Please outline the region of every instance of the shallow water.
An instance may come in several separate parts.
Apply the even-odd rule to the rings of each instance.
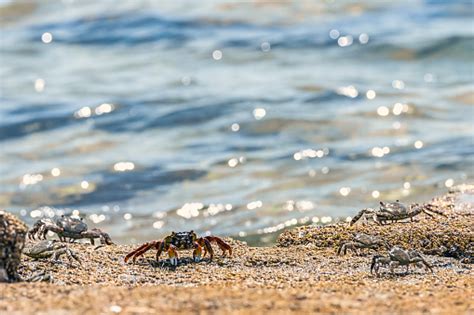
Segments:
[[[423,201],[457,183],[472,181],[474,175],[473,158],[473,8],[469,1],[401,1],[396,3],[368,1],[356,5],[349,1],[299,1],[269,2],[167,1],[58,1],[18,2],[2,0],[0,17],[2,26],[0,67],[1,85],[0,130],[0,206],[21,214],[29,224],[40,216],[64,212],[85,215],[119,242],[126,243],[158,238],[174,230],[188,230],[246,239],[253,243],[268,243],[283,228],[301,224],[325,223],[350,216],[363,207],[375,206],[379,200]]]

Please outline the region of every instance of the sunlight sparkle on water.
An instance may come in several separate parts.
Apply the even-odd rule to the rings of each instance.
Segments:
[[[259,208],[263,206],[263,205],[262,201],[258,200],[257,201],[253,201],[247,204],[247,209],[251,210]]]
[[[95,113],[96,115],[100,115],[112,112],[115,108],[114,104],[104,103],[95,108]]]
[[[183,76],[181,80],[181,83],[185,86],[189,86],[191,83],[191,77],[189,76]]]
[[[351,191],[351,188],[349,187],[343,187],[341,188],[340,188],[339,192],[343,197],[344,195],[344,197],[349,195]]]
[[[40,93],[44,91],[45,87],[46,84],[44,79],[40,78],[39,78],[35,80],[34,87],[36,91],[36,92]]]
[[[313,158],[320,158],[324,157],[325,153],[323,149],[313,150],[315,149],[305,149],[294,153],[293,158],[298,161],[299,160],[307,159],[308,158],[312,159]]]
[[[453,186],[454,184],[454,180],[451,178],[447,179],[445,182],[445,186],[449,188]]]
[[[421,140],[417,140],[416,142],[415,140],[414,147],[417,149],[421,149],[424,145],[422,141]]]
[[[41,217],[43,214],[41,210],[35,209],[37,210],[33,210],[30,212],[30,216],[33,218]]]
[[[264,52],[269,52],[271,50],[271,46],[269,42],[262,42],[261,46],[261,50]]]
[[[87,107],[83,107],[74,113],[74,116],[77,118],[86,118],[91,116],[92,112],[91,108],[86,106]]]
[[[386,146],[382,147],[376,147],[372,148],[371,152],[373,156],[378,157],[383,157],[385,155],[390,153],[390,148]]]
[[[346,47],[352,45],[353,41],[353,37],[350,35],[346,35],[348,36],[343,36],[338,38],[338,45],[341,47]]]
[[[389,115],[390,111],[388,107],[384,106],[381,106],[377,108],[377,114],[380,116],[384,117]]]
[[[367,99],[371,100],[375,99],[376,96],[376,92],[373,90],[368,90],[366,93],[366,95]]]
[[[337,39],[340,35],[340,32],[336,29],[332,29],[331,31],[330,29],[329,36],[329,37],[333,39]]]
[[[380,192],[376,190],[372,191],[372,194],[371,194],[373,198],[378,198],[380,196]]]
[[[363,33],[359,35],[359,42],[364,45],[365,44],[367,44],[369,40],[369,35],[365,33]]]
[[[240,129],[240,125],[237,123],[233,123],[231,126],[231,130],[234,132],[238,132]]]
[[[106,216],[102,214],[99,215],[95,214],[91,214],[90,216],[89,214],[89,219],[92,221],[96,224],[101,222],[105,220],[106,218]]]
[[[400,115],[404,110],[404,104],[400,103],[395,103],[393,107],[392,111],[394,115]]]
[[[61,172],[59,168],[53,168],[51,171],[52,176],[56,177],[60,175],[61,173]]]
[[[253,115],[256,120],[261,120],[264,116],[265,118],[266,112],[267,111],[263,108],[255,108],[253,111]]]
[[[153,224],[153,228],[157,229],[161,229],[164,225],[165,224],[164,221],[158,220],[160,221],[155,221]]]
[[[21,186],[34,185],[43,180],[43,175],[39,174],[25,174],[22,179]]]
[[[392,83],[392,87],[396,89],[403,89],[405,87],[405,83],[401,80],[393,80]]]
[[[176,211],[177,215],[178,215],[187,219],[191,219],[190,218],[199,216],[199,210],[203,209],[204,205],[202,203],[194,202],[192,203],[188,203],[184,204],[181,208]]]
[[[48,44],[52,42],[53,41],[53,37],[51,33],[47,32],[46,32],[42,34],[41,39],[43,43]]]
[[[113,169],[114,167],[114,170],[119,172],[130,171],[134,169],[135,167],[134,163],[132,162],[117,162],[119,163],[115,163]]]
[[[352,85],[348,85],[350,86],[341,87],[336,90],[337,93],[351,98],[356,98],[359,94],[358,90]]]
[[[228,161],[228,166],[232,168],[236,167],[237,166],[239,162],[237,158],[233,158]]]
[[[212,58],[215,60],[221,60],[223,55],[221,50],[214,50],[212,54]]]
[[[81,182],[81,188],[86,189],[88,189],[89,185],[89,184],[88,182],[84,180],[84,181]]]
[[[323,216],[322,218],[321,216],[320,222],[324,224],[329,223],[333,220],[332,217],[328,216]]]

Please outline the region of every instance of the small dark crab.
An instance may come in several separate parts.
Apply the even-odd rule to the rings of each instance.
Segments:
[[[367,208],[362,210],[351,220],[350,225],[354,224],[363,217],[366,218],[372,218],[374,222],[380,225],[383,225],[390,221],[392,222],[407,219],[411,219],[421,213],[425,213],[431,217],[433,217],[433,213],[444,216],[444,214],[435,208],[431,205],[427,204],[420,205],[415,203],[407,206],[397,200],[396,202],[388,203],[380,202],[380,206],[379,209]]]
[[[366,248],[371,249],[376,249],[382,246],[389,247],[388,243],[384,240],[380,239],[379,237],[373,236],[363,233],[359,233],[355,235],[352,241],[345,242],[341,244],[338,250],[337,254],[340,255],[342,254],[345,255],[349,249],[358,253],[358,249],[362,249]]]
[[[113,243],[109,235],[96,228],[89,230],[87,225],[83,220],[83,218],[75,218],[63,215],[54,221],[48,218],[38,220],[33,227],[28,233],[28,237],[31,239],[46,239],[46,234],[50,231],[56,233],[61,241],[65,242],[69,239],[70,243],[78,239],[90,239],[91,244],[94,245],[94,239],[99,238],[102,245],[112,245]]]
[[[32,246],[26,247],[23,251],[24,254],[32,258],[36,259],[51,258],[51,262],[59,262],[62,255],[66,254],[69,261],[72,266],[75,259],[80,265],[81,262],[76,253],[69,249],[66,244],[58,242],[55,240],[46,240],[33,244]]]
[[[372,260],[372,261],[370,270],[372,274],[375,270],[376,275],[379,275],[379,268],[382,266],[389,267],[393,275],[395,267],[400,266],[406,266],[406,272],[409,272],[409,264],[417,264],[421,263],[428,269],[433,272],[431,265],[426,261],[418,251],[414,250],[405,250],[401,248],[397,247],[393,247],[389,252],[388,256],[375,255]]]
[[[219,237],[212,236],[202,237],[198,238],[194,231],[187,232],[173,232],[162,240],[147,242],[125,256],[124,261],[127,262],[131,257],[133,263],[139,257],[151,249],[157,249],[156,258],[157,262],[160,256],[163,251],[167,251],[169,256],[171,265],[176,267],[178,263],[178,257],[177,250],[186,250],[193,249],[193,260],[198,263],[204,255],[205,256],[208,251],[210,255],[210,260],[213,260],[214,252],[210,242],[216,242],[221,250],[222,250],[224,255],[228,252],[232,256],[232,248]]]

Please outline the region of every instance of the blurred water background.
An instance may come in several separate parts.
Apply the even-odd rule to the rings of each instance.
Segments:
[[[424,201],[458,183],[472,181],[474,175],[473,10],[472,1],[231,1],[71,1],[1,1],[1,26],[0,171],[0,207],[14,211],[29,223],[41,217],[65,212],[87,217],[90,223],[109,232],[116,241],[126,243],[156,239],[174,230],[189,230],[244,239],[253,244],[270,244],[281,230],[300,224],[322,224],[346,219],[363,207],[376,206],[379,200]]]

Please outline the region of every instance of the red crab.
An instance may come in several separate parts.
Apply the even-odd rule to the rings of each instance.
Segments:
[[[186,250],[193,249],[193,261],[198,262],[202,259],[200,258],[206,256],[207,252],[209,252],[211,262],[213,258],[214,252],[210,242],[215,242],[223,252],[223,257],[228,252],[231,257],[233,248],[220,238],[215,236],[197,237],[196,233],[192,230],[188,232],[173,232],[161,240],[148,242],[143,244],[125,256],[124,261],[127,262],[131,257],[133,263],[139,257],[151,249],[157,249],[156,258],[158,262],[160,256],[163,251],[167,251],[172,265],[177,267],[178,261],[178,257],[177,250]]]

